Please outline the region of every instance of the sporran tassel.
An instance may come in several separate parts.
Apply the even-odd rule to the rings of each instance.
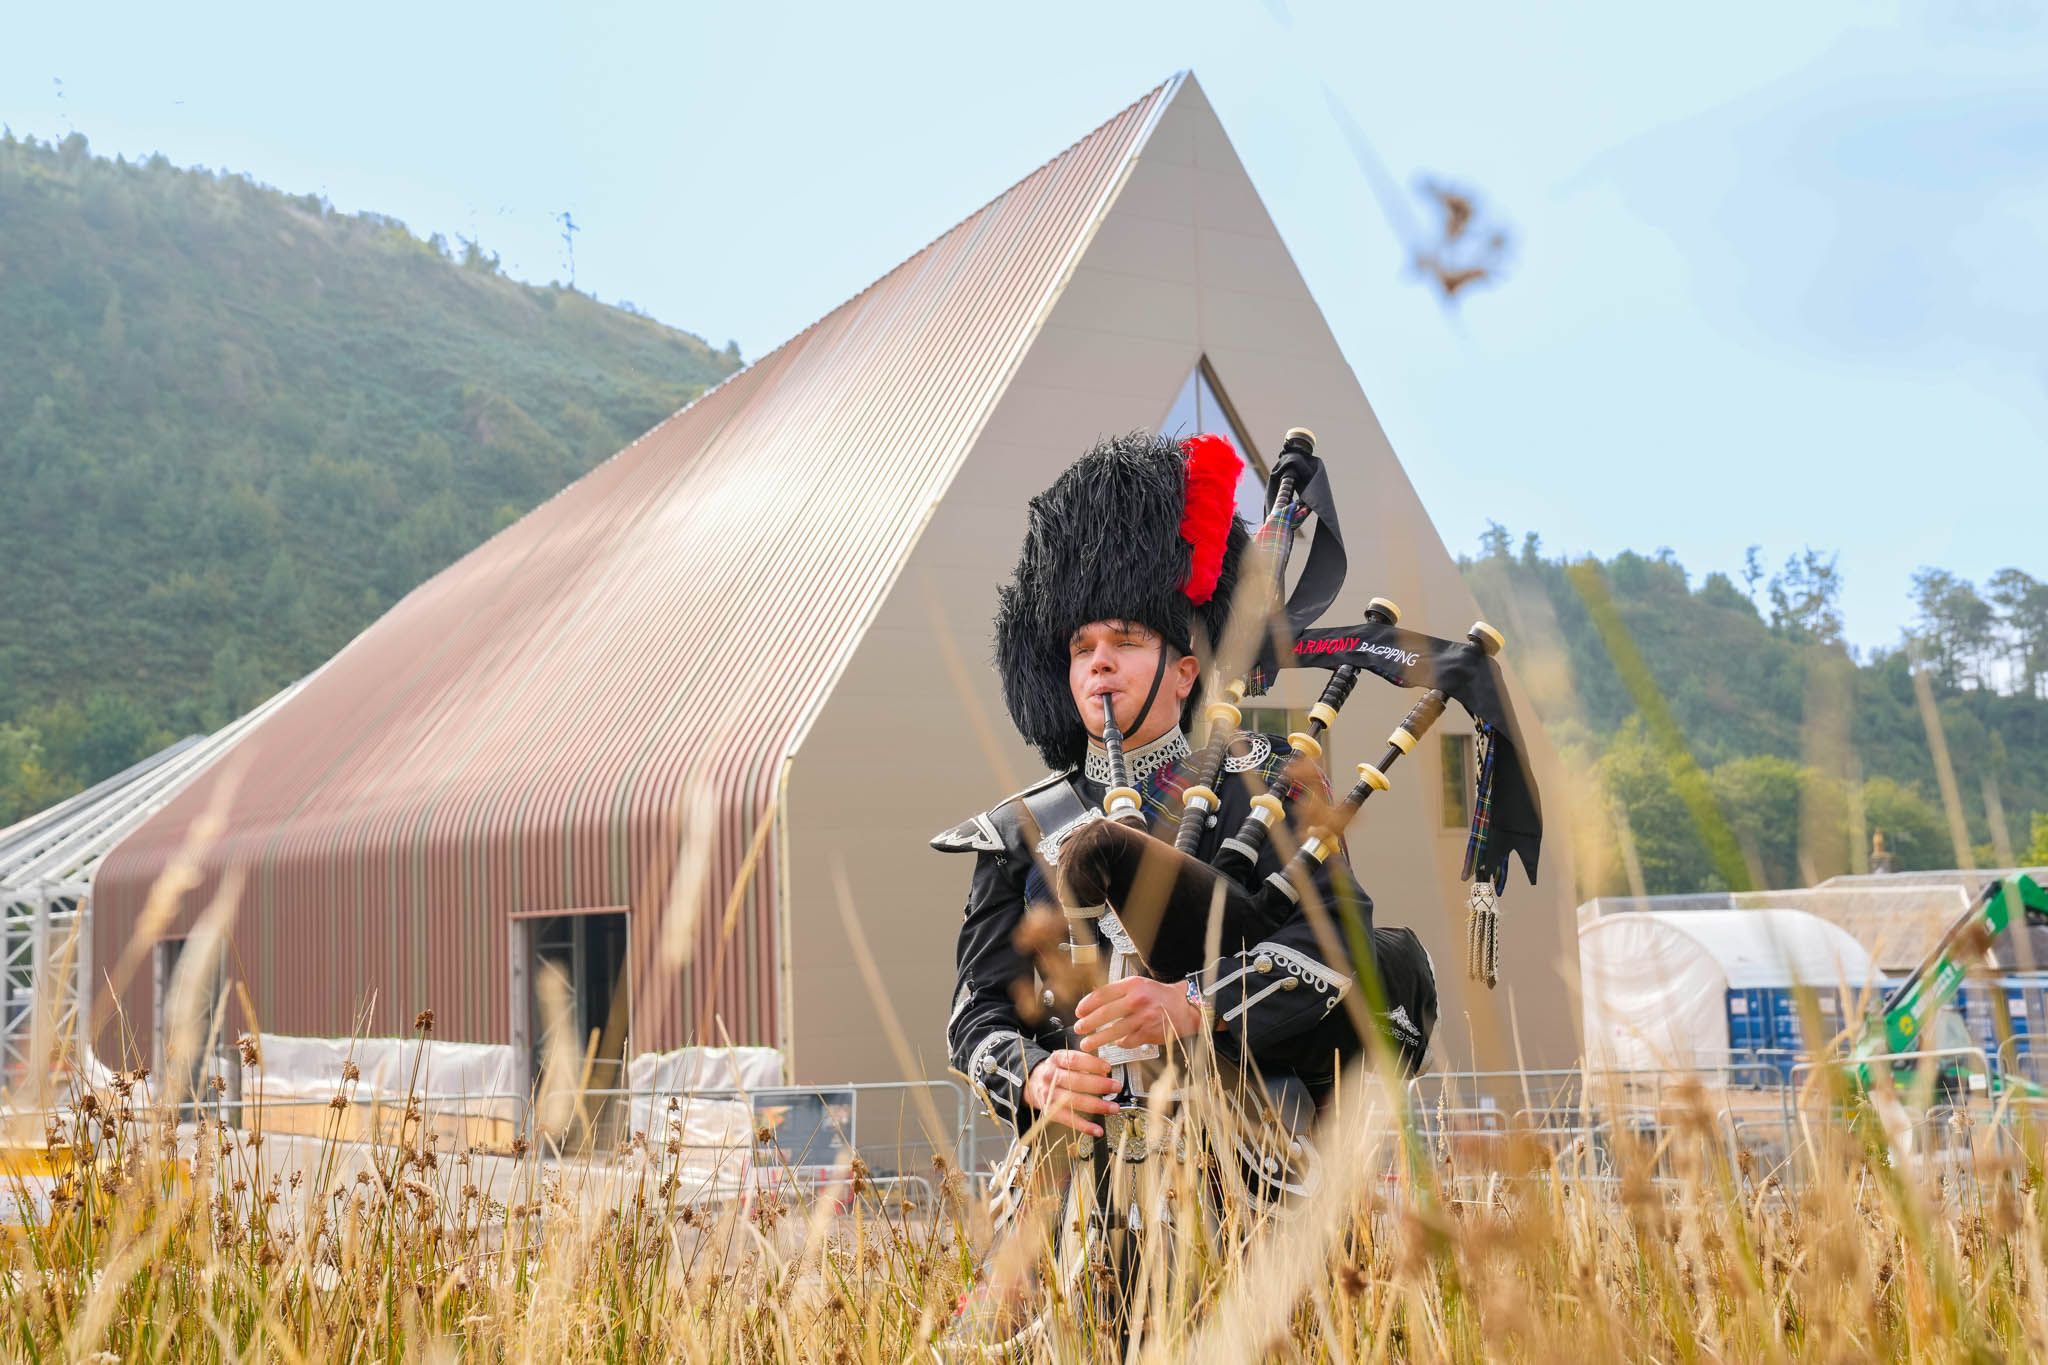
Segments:
[[[1483,982],[1491,989],[1496,985],[1498,973],[1498,895],[1504,887],[1506,868],[1503,862],[1497,882],[1480,873],[1490,838],[1493,779],[1497,754],[1491,728],[1482,723],[1476,726],[1476,777],[1472,822],[1462,874],[1473,880],[1468,905],[1467,965],[1469,979]]]
[[[1498,966],[1497,927],[1498,923],[1497,894],[1488,882],[1480,881],[1472,884],[1468,905],[1467,966],[1469,980],[1482,981],[1491,989],[1497,984]]]

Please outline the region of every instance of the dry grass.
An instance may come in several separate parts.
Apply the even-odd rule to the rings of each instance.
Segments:
[[[2048,1290],[2039,1135],[1992,1109],[1941,1125],[1939,1150],[1908,1096],[1852,1107],[1840,1095],[1806,1094],[1773,1148],[1732,1142],[1727,1097],[1682,1080],[1620,1125],[1621,1098],[1595,1096],[1484,1136],[1441,1109],[1397,1119],[1377,1086],[1357,1077],[1323,1126],[1323,1192],[1285,1222],[1191,1217],[1212,1186],[1240,1209],[1221,1111],[1191,1100],[1180,1145],[1117,1168],[1147,1207],[1177,1209],[1177,1219],[1149,1224],[1129,1350],[1142,1359],[1927,1360],[2035,1357],[2048,1348]],[[394,1142],[264,1140],[260,1108],[239,1127],[175,1121],[132,1072],[48,1117],[43,1149],[68,1172],[44,1216],[16,1229],[0,1294],[6,1355],[29,1360],[359,1360],[473,1355],[499,1360],[928,1360],[990,1236],[964,1178],[940,1157],[935,1200],[908,1205],[856,1164],[831,1199],[700,1199],[662,1135],[632,1137],[595,1165],[446,1151],[424,1106],[408,1103]],[[1049,1353],[1080,1360],[1117,1354],[1100,1271],[1062,1282],[1041,1232],[990,1259],[991,1273],[1035,1268],[1056,1329]],[[331,1132],[342,1132],[353,1083],[338,1080]]]
[[[1009,1236],[993,1235],[978,1188],[945,1156],[912,1172],[932,1194],[917,1203],[855,1161],[820,1199],[705,1186],[670,1133],[631,1134],[613,1150],[563,1161],[522,1140],[504,1155],[462,1146],[473,1127],[413,1096],[374,1131],[363,1123],[354,1077],[340,1076],[321,1122],[250,1107],[233,1123],[191,1120],[190,1098],[133,1071],[38,1116],[16,1151],[62,1174],[40,1210],[16,1224],[0,1250],[0,1357],[27,1359],[362,1361],[470,1356],[521,1361],[887,1361],[933,1359],[962,1294],[1013,1291],[1047,1310],[1042,1358],[1191,1362],[1404,1360],[1735,1361],[1991,1360],[2048,1357],[2048,1208],[2040,1130],[2001,1105],[1944,1115],[1923,1094],[1862,1101],[1835,1088],[1825,1067],[1795,1096],[1717,1091],[1710,1077],[1668,1077],[1647,1092],[1572,1080],[1563,1098],[1524,1094],[1551,1080],[1505,1077],[1492,1108],[1456,1101],[1415,1103],[1392,1077],[1353,1072],[1320,1125],[1321,1186],[1283,1218],[1256,1216],[1235,1147],[1244,1132],[1205,1056],[1193,1055],[1182,1109],[1145,1162],[1112,1161],[1111,1205],[1145,1212],[1129,1275],[1071,1259],[1064,1183],[1048,1177]],[[236,898],[225,893],[205,915],[169,991],[167,1054],[212,1055],[228,1011],[212,970]],[[548,1057],[535,1114],[556,1128],[581,1107],[574,1051]],[[841,882],[842,915],[900,1058],[909,1054]],[[261,1042],[250,1038],[241,1058],[243,1091],[261,1094]],[[701,909],[702,876],[680,870],[676,900]],[[165,877],[175,899],[209,825]],[[109,999],[142,957],[120,961]],[[945,1149],[937,1123],[916,1149]],[[32,1176],[6,1178],[26,1198]]]

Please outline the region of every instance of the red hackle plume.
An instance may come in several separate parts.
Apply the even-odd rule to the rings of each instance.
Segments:
[[[1230,528],[1234,517],[1236,487],[1243,461],[1227,437],[1206,433],[1189,437],[1181,443],[1187,463],[1187,491],[1179,534],[1192,548],[1189,574],[1183,590],[1194,605],[1205,605],[1214,595],[1220,575]]]

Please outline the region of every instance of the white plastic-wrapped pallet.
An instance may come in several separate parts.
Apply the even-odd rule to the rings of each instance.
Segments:
[[[755,1135],[754,1092],[783,1084],[782,1056],[776,1049],[761,1047],[697,1048],[642,1054],[627,1062],[627,1083],[631,1093],[630,1127],[667,1152],[685,1174],[713,1186],[739,1184],[750,1170]]]
[[[263,1095],[266,1100],[330,1100],[341,1086],[345,1064],[353,1060],[361,1076],[349,1091],[357,1099],[403,1100],[409,1090],[422,1096],[471,1098],[510,1097],[524,1089],[514,1079],[513,1050],[509,1045],[392,1038],[323,1038],[265,1035],[260,1041]]]

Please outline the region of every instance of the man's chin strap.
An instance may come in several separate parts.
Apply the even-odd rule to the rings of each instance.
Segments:
[[[1162,636],[1159,652],[1158,662],[1152,682],[1139,711],[1133,719],[1131,729],[1135,731],[1142,726],[1162,685],[1166,666],[1169,646]]]

